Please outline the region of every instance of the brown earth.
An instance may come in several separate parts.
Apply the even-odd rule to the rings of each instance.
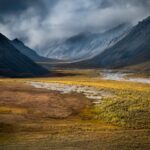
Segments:
[[[85,117],[83,119],[81,115],[83,110],[88,112],[91,102],[83,96],[78,94],[73,93],[69,94],[61,94],[57,92],[51,91],[44,89],[36,89],[26,84],[21,81],[11,79],[13,80],[1,80],[0,83],[0,150],[149,150],[150,146],[150,134],[149,129],[142,129],[138,130],[134,129],[127,129],[101,121],[91,120]],[[88,117],[91,114],[87,114]]]
[[[20,83],[16,83],[14,86],[14,83],[9,83],[7,84],[3,82],[4,83],[0,83],[0,111],[3,111],[3,115],[0,115],[0,122],[3,122],[3,120],[8,121],[9,123],[10,119],[8,118],[13,118],[13,121],[18,121],[33,118],[31,119],[44,118],[56,118],[54,119],[60,118],[64,118],[78,114],[82,109],[89,106],[90,105],[90,101],[82,96],[81,95],[73,94],[60,94],[57,92],[47,90],[43,89],[36,89],[27,85]]]

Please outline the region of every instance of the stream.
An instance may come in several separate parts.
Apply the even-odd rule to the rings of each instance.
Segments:
[[[121,81],[134,82],[141,83],[150,84],[150,78],[138,78],[128,77],[126,76],[132,74],[130,73],[126,73],[118,72],[114,72],[111,70],[105,70],[101,72],[100,73],[101,77],[102,75],[102,79],[107,80]]]
[[[31,85],[36,88],[41,88],[50,90],[55,91],[57,91],[63,94],[70,93],[77,93],[82,94],[86,97],[92,100],[93,100],[94,105],[95,104],[99,104],[101,101],[103,97],[112,97],[112,94],[111,93],[104,90],[99,90],[93,87],[88,86],[74,85],[68,85],[60,83],[50,83],[34,82],[30,82],[30,86]]]
[[[36,88],[41,88],[50,90],[55,91],[57,91],[63,94],[72,93],[77,93],[82,94],[86,97],[92,100],[93,104],[99,104],[101,102],[102,98],[111,97],[113,96],[112,93],[109,92],[105,90],[101,90],[90,86],[76,85],[69,85],[61,83],[53,83],[35,82],[29,82],[30,85]],[[110,70],[105,70],[100,72],[101,78],[104,80],[108,80],[123,81],[132,82],[143,83],[150,84],[150,79],[142,78],[127,78],[127,75],[129,75],[129,73],[115,72],[114,72]]]

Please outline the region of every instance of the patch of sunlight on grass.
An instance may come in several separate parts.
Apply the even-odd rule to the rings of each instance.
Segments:
[[[35,81],[42,82],[60,83],[64,84],[73,85],[90,86],[97,88],[101,88],[114,89],[119,89],[126,90],[126,89],[130,90],[145,91],[149,91],[150,89],[150,85],[146,84],[136,83],[129,82],[117,81],[107,81],[99,79],[84,77],[70,77],[72,78],[68,77],[63,77],[65,78],[55,78],[39,79],[35,79]]]
[[[0,114],[23,114],[27,113],[27,109],[21,108],[11,107],[3,106],[1,107],[0,105]]]

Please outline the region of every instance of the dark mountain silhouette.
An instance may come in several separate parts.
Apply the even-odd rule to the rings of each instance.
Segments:
[[[36,64],[26,56],[20,52],[13,46],[11,41],[6,37],[0,33],[0,76],[17,77],[22,77],[35,76],[39,76],[43,75],[48,74],[48,71],[40,66]]]
[[[28,47],[21,41],[18,39],[14,39],[12,42],[12,43],[16,49],[18,49],[21,53],[25,55],[31,59],[36,62],[53,62],[57,60],[47,58],[45,57],[39,56],[35,51]]]

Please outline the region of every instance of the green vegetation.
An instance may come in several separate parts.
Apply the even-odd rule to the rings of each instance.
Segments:
[[[110,123],[118,125],[124,127],[128,128],[143,129],[149,129],[150,127],[150,92],[140,91],[120,90],[116,90],[118,91],[114,91],[116,95],[114,98],[109,98],[103,99],[101,103],[97,105],[92,108],[92,112],[94,117],[94,119],[103,120]]]

